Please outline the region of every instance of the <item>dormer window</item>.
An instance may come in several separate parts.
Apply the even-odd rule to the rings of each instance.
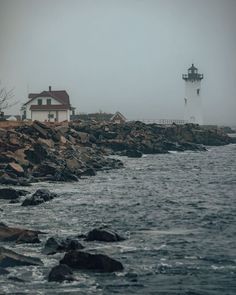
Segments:
[[[37,99],[38,105],[42,105],[42,99],[38,99],[38,101]]]
[[[51,99],[47,99],[47,105],[51,105]]]

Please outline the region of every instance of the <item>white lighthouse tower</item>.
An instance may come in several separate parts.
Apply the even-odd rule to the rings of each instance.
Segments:
[[[192,65],[188,70],[188,74],[183,74],[182,77],[185,81],[185,96],[184,101],[185,113],[185,117],[184,119],[189,123],[193,123],[201,125],[203,124],[202,111],[201,90],[201,81],[203,78],[203,74],[199,74],[197,68],[196,68],[193,63]]]

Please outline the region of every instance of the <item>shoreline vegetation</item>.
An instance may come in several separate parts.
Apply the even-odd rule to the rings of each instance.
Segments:
[[[78,181],[82,176],[95,176],[97,171],[122,168],[124,163],[120,160],[111,157],[115,155],[140,158],[144,154],[164,154],[173,151],[207,151],[206,146],[224,145],[236,142],[235,138],[229,137],[222,129],[215,127],[201,127],[193,124],[165,126],[154,124],[145,124],[139,121],[120,124],[115,124],[104,122],[74,122],[58,124],[48,124],[35,121],[20,126],[0,128],[0,198],[11,203],[19,203],[22,197],[25,198],[20,206],[35,206],[58,197],[56,193],[43,189],[39,189],[30,196],[27,190],[11,188],[15,185],[27,187],[36,182],[47,181]],[[104,228],[96,228],[85,234],[66,238],[54,237],[49,237],[46,242],[42,251],[45,255],[52,255],[59,252],[66,253],[57,266],[53,267],[48,275],[48,281],[70,281],[77,280],[73,275],[73,270],[79,270],[105,272],[123,271],[124,267],[120,262],[106,255],[89,253],[83,250],[88,241],[113,242],[121,242],[126,239],[110,229]],[[15,227],[10,227],[0,220],[0,241],[5,247],[0,246],[0,275],[9,275],[9,268],[18,266],[29,265],[39,266],[43,264],[39,258],[34,258],[17,253],[7,248],[13,243],[25,243],[30,244],[41,243],[39,235],[47,234],[43,232]],[[79,242],[83,240],[83,245]],[[18,277],[13,279],[18,281]]]

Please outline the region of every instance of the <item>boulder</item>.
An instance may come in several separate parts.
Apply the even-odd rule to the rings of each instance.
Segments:
[[[67,253],[66,253],[64,257],[60,262],[60,264],[65,264],[74,269],[80,269],[91,270],[101,272],[112,272],[119,271],[123,270],[123,265],[118,261],[109,257],[109,256],[101,254],[92,254],[80,251],[71,251]]]
[[[1,189],[0,190],[0,199],[5,199],[12,200],[17,199],[21,196],[24,196],[29,193],[29,192],[22,190],[17,190],[10,188],[3,188]]]
[[[12,173],[17,175],[18,176],[23,176],[24,174],[24,169],[18,164],[14,162],[11,162],[11,164],[10,162],[6,168],[7,171],[12,172]]]
[[[5,269],[1,267],[0,268],[0,275],[3,275],[11,273]]]
[[[4,268],[0,267],[0,276],[4,275],[8,275],[10,272]]]
[[[31,146],[31,148],[25,150],[25,152],[24,152],[28,161],[32,162],[34,164],[40,164],[44,161],[50,158],[49,151],[49,149],[47,145],[43,144],[36,143]]]
[[[71,238],[61,239],[57,237],[50,237],[46,242],[43,251],[43,253],[48,255],[57,253],[58,252],[65,252],[73,250],[83,249],[84,247],[80,244],[78,240],[74,238]]]
[[[52,200],[55,197],[57,197],[57,194],[49,191],[50,190],[44,189],[38,189],[31,197],[27,198],[23,201],[22,206],[29,206],[38,205],[45,202]]]
[[[73,273],[70,267],[64,264],[60,264],[52,268],[48,276],[48,281],[50,282],[54,281],[59,282],[68,281],[72,281],[74,280]]]
[[[4,173],[4,174],[0,176],[0,184],[9,185],[15,185],[26,186],[30,186],[29,179],[24,178],[20,177],[13,178],[12,175],[8,175],[11,173]]]
[[[24,229],[19,228],[9,227],[2,223],[0,225],[0,241],[3,242],[9,242],[28,243],[39,243],[40,241],[38,237],[38,234],[42,233],[40,231],[36,231]]]
[[[44,124],[43,123],[38,121],[34,121],[33,125],[32,126],[39,134],[39,136],[45,139],[48,139],[49,134],[48,131],[48,127]]]
[[[96,229],[96,228],[87,233],[86,240],[89,241],[97,241],[112,242],[116,242],[125,240],[125,239],[113,231],[104,229]]]
[[[0,248],[0,267],[4,268],[17,266],[36,265],[43,265],[42,261],[38,258],[36,258],[19,254],[11,250],[1,247]]]
[[[125,154],[127,157],[136,158],[141,158],[142,156],[142,152],[138,150],[134,149],[130,149],[132,150],[127,150]]]
[[[96,174],[95,168],[94,170],[92,167],[88,167],[88,168],[83,169],[77,172],[79,176],[95,176]]]

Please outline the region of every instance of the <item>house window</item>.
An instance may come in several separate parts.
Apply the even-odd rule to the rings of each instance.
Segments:
[[[197,95],[200,95],[200,89],[197,89]]]
[[[51,99],[47,99],[47,105],[51,105]]]
[[[49,112],[48,117],[49,119],[53,119],[54,118],[54,114],[50,114]]]
[[[42,99],[38,99],[38,105],[42,105]]]

